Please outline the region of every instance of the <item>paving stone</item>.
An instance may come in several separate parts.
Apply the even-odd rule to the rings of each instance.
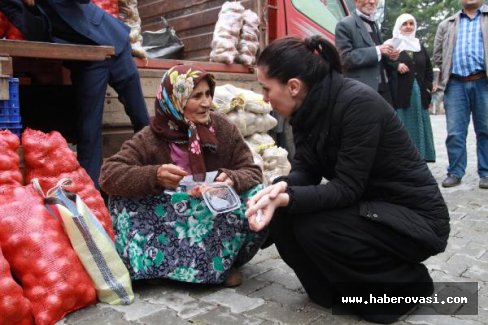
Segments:
[[[284,271],[280,269],[275,269],[262,274],[257,277],[257,279],[262,280],[276,282],[291,290],[297,290],[303,287],[300,282],[296,276],[293,271]]]
[[[260,298],[251,298],[244,295],[238,294],[235,289],[224,289],[217,292],[207,296],[202,297],[201,300],[210,303],[214,303],[229,308],[232,313],[240,313],[257,308],[265,304],[264,300]]]
[[[300,293],[285,288],[279,284],[273,283],[273,284],[255,292],[249,296],[261,298],[267,301],[273,301],[283,305],[305,305],[310,303],[310,299],[308,297],[305,293]]]
[[[246,317],[242,315],[227,312],[229,311],[223,307],[218,307],[191,320],[193,324],[198,324],[221,325],[237,324],[250,325],[263,325],[266,321],[258,318]]]
[[[144,317],[139,320],[139,324],[160,324],[183,325],[187,325],[190,323],[187,321],[182,319],[173,311],[167,309],[163,309],[148,316]]]
[[[320,312],[314,309],[309,308],[305,307],[301,308],[297,308],[297,306],[284,306],[275,302],[269,302],[264,305],[260,307],[245,313],[247,317],[247,315],[273,321],[277,321],[283,324],[308,324],[320,317]],[[340,318],[342,316],[336,316]]]

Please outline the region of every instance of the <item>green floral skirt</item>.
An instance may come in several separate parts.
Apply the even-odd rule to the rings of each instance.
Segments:
[[[138,198],[128,198],[116,196],[109,197],[109,207],[116,236],[115,246],[128,269],[133,280],[143,279],[166,278],[186,282],[218,284],[225,280],[231,268],[240,266],[247,262],[255,255],[267,236],[267,232],[254,233],[249,228],[245,212],[247,199],[261,189],[263,185],[258,185],[240,196],[242,203],[240,207],[234,211],[213,216],[202,199],[191,196],[186,193],[165,194]]]

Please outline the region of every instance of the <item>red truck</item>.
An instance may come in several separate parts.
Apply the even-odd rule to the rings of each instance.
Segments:
[[[222,5],[226,0],[183,0],[179,1],[157,0],[138,0],[138,10],[142,22],[141,26],[143,31],[154,31],[162,28],[161,18],[164,17],[169,26],[173,27],[184,44],[181,60],[153,59],[146,60],[136,59],[140,74],[144,95],[151,114],[156,90],[164,71],[180,61],[190,61],[215,74],[218,84],[231,83],[236,86],[260,92],[253,68],[237,64],[209,63],[209,57],[214,28]],[[21,100],[23,121],[25,126],[41,129],[58,129],[69,133],[73,116],[68,109],[74,106],[72,93],[69,88],[69,76],[58,60],[65,57],[54,51],[28,50],[30,44],[15,45],[14,52],[20,52],[20,58],[13,57],[14,75],[22,78]],[[336,23],[343,17],[349,14],[355,0],[241,0],[243,6],[256,12],[260,17],[260,42],[262,47],[275,39],[290,35],[301,37],[319,34],[334,42],[334,32]],[[104,156],[109,155],[118,150],[122,142],[130,136],[131,130],[129,121],[117,99],[117,94],[109,88],[106,96],[104,116]],[[27,58],[33,51],[37,53],[35,59]],[[25,52],[18,48],[24,46]],[[58,55],[50,59],[49,55]]]

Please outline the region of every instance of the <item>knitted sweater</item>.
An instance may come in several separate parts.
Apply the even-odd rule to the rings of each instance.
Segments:
[[[102,167],[99,183],[103,191],[110,195],[117,195],[129,197],[138,197],[146,195],[153,195],[161,193],[164,189],[157,181],[157,169],[163,164],[172,163],[168,141],[152,131],[151,127],[146,127],[123,144],[120,151],[105,161]],[[208,149],[204,148],[205,163],[207,171],[219,170],[219,172],[225,172],[233,181],[235,190],[240,193],[262,182],[263,178],[262,172],[258,166],[254,164],[252,154],[238,130],[223,114],[211,111],[211,117],[215,128],[218,141],[218,150],[214,154]]]

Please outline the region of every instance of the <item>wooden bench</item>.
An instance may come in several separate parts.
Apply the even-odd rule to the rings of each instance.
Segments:
[[[115,49],[110,46],[81,45],[49,43],[45,42],[20,41],[14,40],[2,40],[0,42],[0,56],[20,57],[24,58],[47,59],[72,60],[97,61],[103,60],[115,54]]]

